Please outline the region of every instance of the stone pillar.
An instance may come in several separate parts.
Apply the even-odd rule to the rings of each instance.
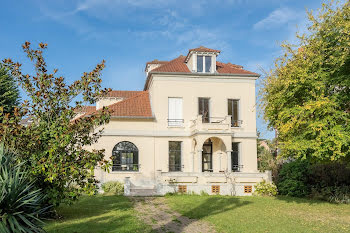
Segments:
[[[198,168],[198,172],[201,173],[202,171],[202,151],[204,150],[200,149],[198,151],[197,149],[198,161],[197,160]]]
[[[195,161],[194,163],[195,156],[195,152],[193,151],[189,153],[191,154],[190,162],[191,164],[190,172],[195,172],[194,169],[194,165]]]
[[[232,171],[232,167],[231,154],[232,150],[228,150],[226,151],[227,155],[227,172],[231,173]]]
[[[130,177],[125,177],[124,180],[124,195],[126,196],[130,196],[130,192],[131,186]]]

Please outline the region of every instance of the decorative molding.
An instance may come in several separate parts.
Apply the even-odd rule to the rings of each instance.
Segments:
[[[220,131],[214,132],[202,131],[198,132],[180,131],[172,131],[168,130],[168,131],[136,130],[111,130],[105,129],[102,134],[104,136],[133,136],[154,137],[191,137],[198,134],[203,135],[230,135],[235,138],[257,138],[257,136],[255,132],[218,132]]]

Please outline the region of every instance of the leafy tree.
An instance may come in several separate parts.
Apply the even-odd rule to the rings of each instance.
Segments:
[[[47,69],[47,65],[43,56],[43,51],[47,48],[47,44],[40,43],[38,49],[32,49],[28,41],[22,46],[27,56],[34,64],[36,75],[23,74],[21,70],[21,64],[13,62],[10,58],[3,60],[3,66],[7,68],[26,93],[29,99],[16,109],[12,115],[2,113],[4,120],[0,127],[0,140],[9,148],[18,148],[21,160],[25,161],[38,185],[48,197],[48,201],[52,204],[57,205],[63,201],[68,202],[74,200],[83,193],[94,194],[96,187],[96,181],[94,177],[94,168],[99,164],[106,169],[108,162],[103,160],[104,150],[88,150],[89,146],[97,141],[102,131],[101,126],[109,121],[110,114],[106,107],[88,116],[71,121],[75,115],[74,109],[81,108],[84,101],[92,104],[100,97],[109,91],[101,88],[101,71],[105,66],[103,60],[92,72],[84,73],[80,79],[68,85],[63,77],[56,77],[57,68],[50,74]],[[20,119],[30,115],[33,123],[27,126],[19,124]]]
[[[18,87],[14,79],[5,68],[0,66],[0,104],[4,109],[3,111],[6,113],[10,113],[13,111],[14,107],[18,105],[19,103],[19,92]]]
[[[268,75],[262,89],[262,103],[264,110],[264,117],[270,127],[277,130],[282,156],[307,159],[315,161],[332,161],[349,159],[350,151],[350,43],[350,6],[348,1],[345,5],[330,3],[324,5],[315,16],[312,12],[308,13],[310,24],[307,34],[297,35],[299,43],[295,45],[282,43],[285,53],[275,61],[275,67]]]

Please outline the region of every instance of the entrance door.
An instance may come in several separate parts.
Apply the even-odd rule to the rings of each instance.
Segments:
[[[202,158],[202,172],[213,172],[212,165],[212,142],[209,138],[203,145]]]

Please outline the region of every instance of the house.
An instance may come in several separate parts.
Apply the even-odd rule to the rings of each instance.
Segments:
[[[271,179],[268,173],[259,173],[257,169],[257,150],[255,82],[260,75],[246,70],[242,66],[216,61],[221,51],[202,47],[190,49],[186,56],[180,56],[170,61],[161,61],[155,60],[146,63],[145,71],[146,77],[143,91],[111,91],[108,96],[99,100],[95,106],[86,107],[84,114],[90,114],[106,105],[113,111],[110,122],[104,126],[103,136],[90,149],[105,149],[106,159],[111,159],[114,163],[109,173],[97,168],[95,174],[97,179],[102,183],[109,181],[121,181],[125,183],[125,195],[163,195],[169,192],[183,192],[231,195],[251,195],[257,182]]]

